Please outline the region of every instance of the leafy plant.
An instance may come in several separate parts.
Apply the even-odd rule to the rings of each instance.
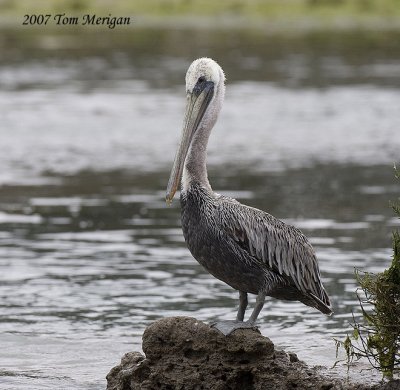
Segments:
[[[400,371],[400,232],[396,230],[392,234],[393,258],[390,267],[384,271],[378,274],[356,271],[356,278],[360,286],[357,290],[357,295],[360,305],[363,323],[358,323],[353,314],[353,335],[347,336],[344,341],[336,340],[337,350],[341,347],[345,348],[348,366],[352,360],[366,357],[372,366],[382,372],[384,377],[391,379],[395,373]],[[399,200],[391,206],[396,214],[400,219],[400,204]],[[396,178],[400,180],[400,174],[396,169]]]

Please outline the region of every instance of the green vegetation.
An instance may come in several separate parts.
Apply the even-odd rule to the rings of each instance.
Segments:
[[[347,336],[344,342],[336,340],[337,346],[345,349],[348,364],[355,359],[363,357],[367,358],[373,367],[381,371],[384,377],[391,379],[394,373],[400,372],[400,233],[397,229],[393,234],[392,242],[393,248],[393,259],[390,267],[383,272],[377,274],[356,272],[356,276],[362,292],[358,297],[361,309],[363,322],[359,323],[353,318],[354,322],[352,326],[354,330],[352,336]],[[396,214],[400,219],[400,202],[391,205]],[[395,176],[400,179],[398,171]]]
[[[283,24],[282,28],[290,28],[291,23],[298,21],[308,25],[322,25],[326,23],[337,26],[381,23],[383,25],[391,22],[398,26],[400,18],[400,0],[223,0],[219,1],[209,0],[198,1],[192,0],[53,0],[0,0],[0,11],[1,19],[17,20],[22,15],[28,13],[53,13],[64,12],[69,13],[94,12],[106,15],[110,14],[123,16],[130,15],[137,20],[174,19],[191,17],[196,20],[212,17],[236,24],[234,20],[240,19],[248,22],[255,21],[276,24]]]

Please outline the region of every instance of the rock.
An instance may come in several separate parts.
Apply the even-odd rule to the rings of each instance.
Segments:
[[[400,388],[400,381],[398,378],[397,380],[393,380],[383,385],[381,389],[379,390],[399,390]]]
[[[121,360],[121,364],[111,369],[111,370],[107,376],[108,385],[107,386],[107,390],[121,390],[125,389],[129,390],[131,388],[130,385],[131,379],[136,368],[145,358],[141,353],[137,352],[129,352],[124,355]]]
[[[373,389],[370,387],[356,386],[344,383],[337,379],[324,378],[297,358],[296,354],[288,354],[280,350],[276,350],[271,340],[261,335],[259,331],[250,329],[238,329],[229,336],[225,336],[217,330],[202,322],[190,317],[172,317],[159,320],[148,326],[143,335],[143,350],[146,356],[136,352],[127,353],[121,360],[121,364],[113,368],[107,376],[107,390],[251,390],[272,389],[276,390],[299,389],[325,390],[360,389]]]

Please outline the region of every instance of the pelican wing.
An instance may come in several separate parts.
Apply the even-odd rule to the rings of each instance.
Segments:
[[[223,230],[234,242],[249,254],[252,258],[261,263],[269,270],[283,277],[306,295],[311,295],[316,301],[326,307],[324,311],[330,313],[330,302],[327,294],[322,285],[319,269],[315,253],[310,243],[300,230],[281,221],[269,214],[257,209],[243,205],[232,199],[224,197],[224,208],[231,208],[230,212],[223,213],[224,218],[221,222]]]

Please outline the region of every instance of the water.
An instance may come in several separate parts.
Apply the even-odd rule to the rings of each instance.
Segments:
[[[354,267],[378,273],[391,262],[390,232],[399,225],[388,204],[399,196],[399,187],[393,176],[393,163],[399,162],[400,94],[398,81],[400,56],[392,48],[392,35],[372,43],[364,35],[342,42],[343,36],[276,37],[273,41],[253,32],[233,32],[237,45],[231,45],[227,32],[208,33],[210,38],[202,42],[199,32],[188,31],[186,46],[177,31],[136,31],[123,42],[107,31],[107,39],[82,43],[78,33],[46,35],[39,32],[28,36],[4,30],[0,66],[0,169],[0,389],[104,389],[106,375],[126,351],[140,350],[142,330],[152,321],[165,316],[188,315],[210,322],[218,318],[229,319],[235,317],[237,293],[202,270],[186,249],[180,229],[178,200],[168,209],[163,198],[179,134],[185,100],[182,76],[191,59],[206,54],[217,58],[226,69],[228,78],[226,102],[209,144],[209,177],[215,190],[262,209],[302,229],[316,249],[325,285],[333,301],[335,316],[327,318],[302,304],[268,300],[260,317],[260,330],[280,346],[294,352],[309,363],[331,366],[335,360],[334,337],[343,338],[356,305]],[[366,379],[362,362],[351,376]],[[149,49],[146,44],[162,37],[162,42]],[[333,372],[345,376],[345,368],[339,365]],[[367,374],[368,381],[378,378],[375,372]]]

